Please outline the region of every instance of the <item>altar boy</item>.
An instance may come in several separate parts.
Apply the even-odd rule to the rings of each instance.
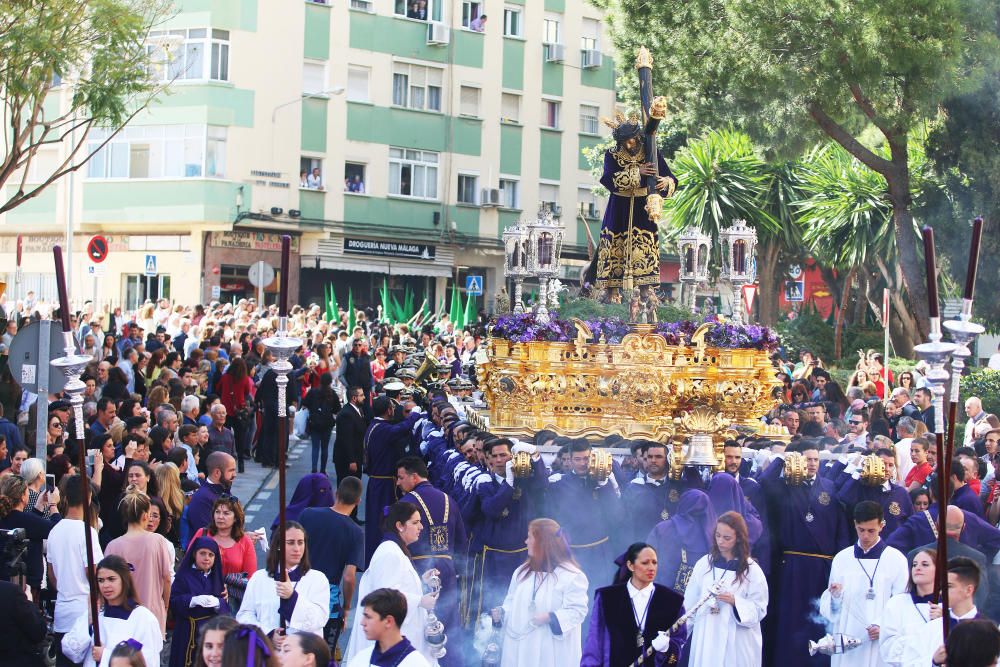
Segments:
[[[885,526],[881,504],[873,501],[861,501],[854,507],[853,519],[858,538],[856,544],[841,551],[833,558],[828,588],[821,597],[820,612],[830,623],[832,632],[841,633],[862,641],[859,647],[849,652],[832,656],[831,667],[877,667],[882,664],[879,652],[879,641],[882,611],[891,596],[905,592],[908,581],[908,562],[903,553],[881,541],[880,533]]]

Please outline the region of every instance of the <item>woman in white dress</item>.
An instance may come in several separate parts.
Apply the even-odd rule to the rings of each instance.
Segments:
[[[579,667],[581,660],[581,627],[588,610],[588,580],[575,561],[558,523],[550,519],[543,518],[530,521],[526,541],[528,558],[513,574],[503,606],[492,611],[495,620],[502,618],[503,626],[502,667],[534,664],[555,667]]]
[[[349,662],[357,653],[374,646],[374,641],[367,639],[361,625],[363,610],[359,603],[372,591],[383,588],[389,588],[399,591],[406,598],[407,606],[406,618],[400,628],[401,633],[433,666],[438,663],[432,658],[424,640],[424,631],[428,610],[433,609],[437,600],[437,593],[424,594],[422,582],[427,583],[438,573],[436,569],[427,570],[422,577],[418,575],[411,562],[408,546],[418,540],[423,528],[418,508],[409,502],[397,502],[386,509],[382,524],[384,539],[374,553],[368,569],[362,577],[357,595],[358,605],[355,609],[353,627],[343,663]]]
[[[711,552],[696,563],[685,593],[684,607],[691,610],[697,602],[714,587],[721,590],[710,603],[701,607],[687,622],[691,639],[688,648],[690,667],[713,667],[724,664],[731,667],[756,667],[762,664],[762,639],[760,623],[766,614],[768,599],[768,585],[761,568],[751,557],[747,526],[742,516],[735,512],[727,512],[717,519]]]
[[[100,594],[99,626],[101,645],[95,648],[90,630],[89,612],[79,616],[71,630],[62,639],[63,654],[72,661],[85,667],[108,667],[114,647],[120,643],[131,639],[141,645],[141,650],[147,665],[159,665],[163,642],[158,619],[151,611],[139,604],[136,589],[127,562],[119,556],[107,556],[97,564],[97,583]]]
[[[259,570],[250,577],[236,620],[241,623],[255,625],[271,638],[275,646],[279,649],[286,634],[310,633],[322,636],[324,628],[329,619],[330,597],[328,579],[321,571],[311,569],[308,557],[305,529],[298,522],[290,521],[286,523],[285,535],[283,581],[276,581],[272,574],[278,570],[277,551],[273,546],[273,540],[277,538],[277,529],[272,535],[272,547],[268,554],[266,569]]]
[[[907,592],[898,594],[890,598],[883,612],[880,633],[879,653],[883,662],[892,667],[899,667],[905,663],[907,653],[906,649],[917,643],[916,639],[926,633],[929,620],[941,617],[941,605],[933,603],[936,572],[936,549],[926,548],[916,552],[910,566],[910,574]]]

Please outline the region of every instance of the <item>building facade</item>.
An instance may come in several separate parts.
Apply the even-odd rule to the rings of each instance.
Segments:
[[[168,89],[75,175],[48,188],[43,195],[0,217],[0,258],[8,272],[7,297],[51,292],[51,247],[73,232],[71,275],[74,296],[134,308],[146,298],[166,297],[183,303],[254,296],[248,272],[260,259],[278,267],[278,237],[285,232],[294,237],[289,291],[301,302],[320,302],[329,283],[343,306],[349,289],[357,304],[375,304],[384,280],[400,296],[406,288],[437,305],[455,280],[463,291],[467,275],[482,275],[484,291],[478,306],[488,306],[503,279],[502,230],[546,205],[559,213],[566,227],[567,278],[585,263],[589,235],[596,237],[604,204],[590,193],[594,182],[581,150],[602,142],[599,118],[615,109],[615,70],[600,11],[581,0],[415,0],[335,0],[331,3],[246,0],[180,0],[175,15],[150,36],[150,47],[171,55],[153,75],[171,83]],[[108,243],[107,258],[97,264],[87,255],[88,242],[97,235]],[[48,104],[64,104],[68,86],[55,86]],[[14,284],[17,236],[22,246],[20,281]],[[39,173],[60,157],[55,149],[39,161]],[[264,294],[275,295],[284,276],[278,275]],[[87,138],[95,149],[105,137],[97,130]]]

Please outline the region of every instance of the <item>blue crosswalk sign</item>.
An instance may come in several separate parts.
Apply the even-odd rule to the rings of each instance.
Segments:
[[[144,275],[147,277],[157,277],[157,268],[156,255],[145,255],[145,266]]]
[[[466,279],[466,293],[475,296],[483,295],[483,276],[479,275],[468,275]]]

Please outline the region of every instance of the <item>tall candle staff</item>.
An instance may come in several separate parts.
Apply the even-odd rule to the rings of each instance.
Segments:
[[[285,572],[284,554],[285,546],[286,512],[286,475],[285,464],[288,441],[287,396],[288,375],[293,368],[289,359],[302,345],[302,341],[289,335],[287,318],[288,314],[288,300],[290,236],[283,235],[281,241],[281,265],[279,303],[279,326],[274,335],[262,341],[275,359],[270,368],[275,372],[278,395],[278,451],[277,462],[279,482],[279,504],[278,533],[271,548],[277,549],[277,569],[274,575],[276,581],[283,580]]]
[[[87,364],[92,361],[92,357],[76,354],[76,346],[70,321],[69,301],[67,292],[62,247],[56,244],[53,249],[59,305],[64,342],[64,356],[51,361],[51,365],[65,376],[66,382],[63,392],[70,397],[70,403],[73,410],[83,502],[83,507],[88,586],[91,618],[93,619],[93,636],[94,646],[101,646],[98,622],[98,605],[96,577],[91,528],[92,520],[89,478],[87,474],[87,455],[84,438],[83,396],[86,386],[80,377]],[[45,395],[37,400],[48,400]]]
[[[943,613],[948,614],[947,545],[946,520],[948,503],[949,463],[949,454],[946,450],[944,436],[944,384],[949,380],[949,373],[943,368],[949,356],[957,348],[954,344],[941,342],[942,337],[938,298],[934,240],[933,229],[925,226],[922,231],[926,269],[930,333],[928,342],[916,346],[913,351],[930,366],[926,376],[932,394],[935,413],[934,429],[937,445],[937,458],[938,542],[936,570]],[[943,623],[945,641],[949,631],[949,623]]]

